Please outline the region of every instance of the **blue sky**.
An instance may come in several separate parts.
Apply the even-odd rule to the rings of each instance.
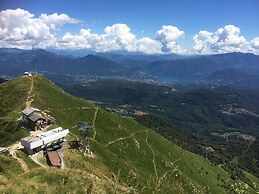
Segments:
[[[257,53],[257,37],[259,37],[259,0],[191,0],[162,0],[158,1],[134,0],[107,1],[103,0],[79,1],[73,0],[61,0],[57,1],[49,0],[38,0],[40,1],[31,0],[23,1],[1,0],[0,5],[1,11],[9,9],[15,10],[19,8],[33,14],[35,18],[39,17],[43,13],[50,15],[54,13],[61,14],[65,14],[72,18],[82,20],[78,23],[65,22],[54,33],[60,35],[68,32],[74,35],[79,33],[82,28],[87,29],[91,29],[91,33],[98,34],[105,34],[104,29],[108,26],[115,24],[126,24],[130,29],[130,33],[134,34],[136,39],[140,39],[146,37],[161,42],[162,47],[166,47],[165,51],[180,51],[172,47],[175,43],[183,49],[180,52],[186,52],[184,49],[191,50],[196,43],[202,44],[199,48],[207,46],[209,41],[212,45],[216,40],[215,35],[218,29],[222,28],[228,32],[232,30],[234,34],[234,28],[223,28],[229,25],[238,28],[240,37],[244,37],[246,42],[255,41],[251,44],[255,47],[244,49],[244,42],[242,39],[233,41],[243,44],[242,50],[247,51],[255,49],[254,53]],[[158,40],[157,36],[157,32],[161,29],[163,25],[177,27],[179,30],[184,32],[184,35],[180,36],[173,40],[168,41],[167,34],[163,33],[164,36]],[[195,44],[193,37],[201,31],[206,31],[214,34],[210,35],[215,39],[214,42],[207,37],[208,41],[201,43],[199,41],[205,39],[202,34]],[[223,42],[221,45],[216,45],[217,48],[222,45],[226,46],[221,50],[233,51],[225,45],[230,43]],[[175,30],[163,28],[169,33]],[[202,49],[207,51],[201,51],[206,53],[209,49]],[[92,44],[91,48],[96,49]],[[240,51],[239,47],[236,51]]]

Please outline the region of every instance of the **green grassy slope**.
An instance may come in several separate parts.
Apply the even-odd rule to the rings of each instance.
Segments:
[[[21,117],[20,116],[20,111],[25,107],[25,103],[27,95],[30,85],[30,79],[28,78],[22,77],[24,78],[19,77],[10,81],[0,84],[0,146],[6,146],[10,144],[15,141],[19,140],[23,137],[27,136],[28,132],[20,128],[16,125],[17,118]]]
[[[130,118],[121,117],[115,114],[108,113],[82,99],[79,99],[65,93],[59,88],[44,78],[35,75],[33,93],[35,94],[32,106],[49,111],[56,119],[57,125],[70,129],[73,134],[67,138],[71,140],[80,138],[80,132],[73,128],[78,122],[89,122],[93,124],[93,128],[89,132],[90,144],[93,154],[92,156],[86,155],[75,149],[67,149],[65,153],[65,160],[66,168],[61,170],[53,169],[48,170],[37,166],[31,168],[29,172],[24,173],[19,171],[18,176],[14,177],[12,173],[6,173],[0,169],[1,174],[0,178],[0,192],[7,192],[9,187],[14,194],[20,187],[27,193],[31,187],[36,193],[62,193],[75,191],[77,193],[146,193],[231,193],[230,186],[241,181],[232,179],[220,166],[214,166],[206,159],[186,151],[170,142],[151,130],[140,125]],[[248,187],[250,193],[256,192],[250,187]],[[3,156],[5,160],[12,160],[7,156]],[[253,177],[253,181],[259,183],[258,179]],[[2,189],[1,184],[6,186]],[[13,80],[6,83],[11,84]],[[18,78],[22,80],[28,78]]]

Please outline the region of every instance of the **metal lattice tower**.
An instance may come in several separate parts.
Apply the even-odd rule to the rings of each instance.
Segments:
[[[36,65],[35,58],[35,54],[33,54],[33,69],[35,76],[37,74]]]

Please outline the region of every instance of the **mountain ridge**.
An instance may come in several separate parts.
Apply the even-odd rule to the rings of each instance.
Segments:
[[[81,58],[75,58],[59,55],[43,50],[24,50],[0,49],[0,74],[7,76],[15,76],[23,74],[26,71],[34,71],[33,63],[36,63],[36,70],[45,76],[54,74],[58,76],[70,76],[71,81],[76,80],[78,76],[86,78],[97,77],[103,77],[115,79],[119,77],[121,79],[131,79],[135,78],[147,80],[154,80],[170,82],[188,82],[193,83],[205,79],[217,71],[227,69],[235,69],[242,72],[250,71],[255,72],[259,72],[259,56],[247,53],[231,53],[214,55],[196,56],[185,56],[183,59],[182,56],[168,55],[126,55],[126,56],[115,54],[96,53],[85,56]],[[139,73],[147,75],[143,77],[139,76]]]
[[[79,122],[89,122],[93,124],[93,128],[89,131],[88,135],[91,147],[94,157],[87,156],[76,149],[68,148],[65,154],[66,169],[62,170],[51,169],[50,171],[46,170],[41,167],[31,167],[29,172],[23,173],[17,164],[15,168],[19,176],[15,176],[13,170],[8,168],[8,172],[4,171],[0,178],[0,183],[7,186],[0,188],[0,192],[13,191],[28,192],[28,189],[39,193],[43,191],[57,193],[70,191],[74,186],[77,192],[87,191],[87,190],[100,193],[109,192],[119,193],[124,192],[149,193],[182,192],[188,193],[199,192],[201,193],[214,192],[228,193],[231,189],[231,185],[235,186],[236,181],[231,179],[229,175],[219,166],[214,166],[206,159],[186,151],[170,142],[151,130],[140,125],[131,119],[122,117],[115,114],[108,113],[84,100],[72,96],[66,93],[48,80],[39,76],[34,76],[30,77],[22,77],[6,82],[4,86],[10,89],[10,93],[4,98],[9,100],[8,95],[13,95],[20,83],[24,83],[28,89],[32,80],[34,84],[33,91],[33,99],[32,106],[49,111],[56,119],[57,125],[71,129],[72,134],[68,141],[75,140],[81,136],[81,132],[72,127]],[[16,162],[7,155],[0,155],[0,161],[7,161],[15,163]],[[63,178],[66,181],[60,189],[61,184],[53,184],[50,180],[56,180],[61,183]],[[21,102],[14,106],[15,111],[20,109],[25,105]],[[79,182],[81,186],[85,182],[85,186],[75,187],[75,181]],[[6,163],[2,162],[0,164],[1,169],[5,168]],[[76,174],[85,176],[79,181]],[[7,107],[11,101],[7,100],[6,103]],[[91,176],[98,177],[98,179],[91,178]],[[249,192],[254,190],[249,187]],[[8,87],[12,85],[16,87],[10,88]],[[15,118],[20,114],[16,113]],[[14,182],[15,186],[10,187]],[[32,179],[29,183],[27,179]],[[45,189],[44,184],[48,185]],[[1,85],[0,92],[3,86]]]

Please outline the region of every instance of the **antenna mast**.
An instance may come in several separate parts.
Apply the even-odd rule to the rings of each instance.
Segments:
[[[35,76],[37,74],[36,67],[35,58],[35,54],[33,54],[33,69]]]

